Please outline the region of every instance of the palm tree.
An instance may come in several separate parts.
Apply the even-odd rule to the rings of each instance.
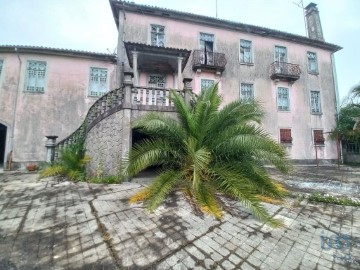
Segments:
[[[258,124],[263,115],[258,103],[254,101],[234,101],[220,109],[221,99],[218,93],[218,87],[216,86],[203,91],[188,105],[181,96],[172,91],[172,99],[178,114],[178,120],[158,114],[152,112],[136,122],[133,127],[148,135],[151,139],[145,139],[134,145],[131,150],[124,170],[125,176],[133,176],[152,165],[161,166],[161,171],[151,184],[133,196],[129,202],[143,201],[149,210],[154,210],[165,198],[174,189],[180,190],[203,212],[214,216],[219,219],[223,216],[221,196],[229,196],[239,201],[253,212],[260,220],[274,224],[276,221],[271,218],[262,205],[260,195],[279,199],[283,198],[285,191],[282,187],[273,182],[263,167],[264,162],[274,164],[282,173],[290,169],[285,150],[270,137]]]

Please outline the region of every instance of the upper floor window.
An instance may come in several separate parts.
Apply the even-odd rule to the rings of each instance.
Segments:
[[[201,33],[200,34],[200,49],[207,52],[213,52],[214,50],[214,36],[213,34]]]
[[[28,92],[44,93],[45,89],[46,66],[46,62],[40,61],[35,61],[29,60],[31,61],[27,61],[26,77],[25,84],[25,91]]]
[[[307,52],[308,64],[308,71],[311,73],[317,73],[318,71],[317,57],[316,53],[311,52]]]
[[[205,90],[211,87],[215,84],[214,80],[206,79],[201,79],[201,90]]]
[[[156,25],[151,25],[151,45],[155,46],[164,47],[165,45],[165,28],[164,26]]]
[[[253,84],[241,83],[240,95],[240,99],[244,101],[249,101],[254,99],[254,97]]]
[[[148,86],[150,87],[159,88],[165,88],[166,83],[166,79],[164,75],[150,75],[149,78]]]
[[[107,79],[107,74],[108,72],[106,68],[99,68],[91,67],[90,69],[89,88],[89,96],[100,96],[104,95],[107,91],[108,90]]]
[[[285,47],[279,46],[275,46],[275,61],[282,62],[287,62],[287,48]]]
[[[321,112],[321,104],[320,95],[320,91],[311,91],[311,113],[318,114],[322,113]]]
[[[318,130],[313,130],[313,136],[314,144],[319,145],[324,145],[325,140],[323,134],[323,130],[317,129]]]
[[[280,142],[283,143],[292,143],[291,129],[280,129]]]
[[[0,79],[1,77],[3,66],[3,60],[0,59]]]
[[[250,41],[241,39],[240,42],[240,62],[243,63],[252,63],[252,42]]]
[[[287,88],[282,87],[278,87],[277,96],[277,106],[279,111],[289,111],[290,109],[290,104],[289,89]]]

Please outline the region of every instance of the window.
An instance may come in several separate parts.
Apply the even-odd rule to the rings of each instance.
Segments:
[[[313,134],[314,144],[319,145],[324,145],[325,140],[323,134],[323,130],[313,130]]]
[[[315,114],[319,114],[321,113],[321,109],[320,92],[318,91],[311,91],[311,113]]]
[[[209,65],[213,65],[214,63],[214,53],[213,55],[214,47],[214,34],[200,33],[200,50],[202,51],[200,55],[200,60],[202,64]]]
[[[360,144],[356,142],[347,142],[346,145],[346,151],[348,154],[359,155],[360,153]]]
[[[105,68],[99,68],[91,67],[90,70],[89,92],[90,97],[91,96],[100,96],[104,95],[107,91],[108,90],[107,85],[107,69]]]
[[[25,91],[27,92],[44,93],[45,89],[45,84],[46,66],[46,62],[40,61],[27,61],[26,80],[25,87]]]
[[[242,40],[241,38],[240,43],[240,62],[243,63],[252,63],[252,42],[247,40]]]
[[[308,71],[311,73],[316,73],[318,72],[317,59],[316,53],[311,52],[307,52],[308,64]]]
[[[275,61],[282,62],[287,62],[287,49],[286,47],[276,46],[275,47]]]
[[[151,45],[155,46],[164,47],[165,45],[165,28],[164,26],[156,25],[151,25]]]
[[[165,76],[163,75],[150,75],[149,78],[148,86],[150,87],[159,88],[165,88]]]
[[[277,98],[277,102],[278,110],[281,111],[289,111],[290,109],[290,108],[289,89],[287,88],[279,87],[278,89]]]
[[[280,142],[283,143],[292,143],[291,129],[280,129]]]
[[[254,99],[253,84],[251,84],[241,83],[240,95],[240,99],[244,101],[249,101]]]
[[[205,90],[213,86],[214,84],[214,80],[206,79],[201,79],[201,90]]]

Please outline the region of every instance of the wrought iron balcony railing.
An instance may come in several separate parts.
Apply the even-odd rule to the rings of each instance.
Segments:
[[[301,70],[299,66],[300,65],[283,62],[275,61],[270,66],[270,78],[273,80],[283,80],[293,82],[299,79],[300,78]]]
[[[206,52],[202,50],[194,50],[193,53],[192,64],[193,70],[199,69],[204,68],[202,69],[207,69],[219,71],[224,71],[227,62],[224,53],[208,52]]]

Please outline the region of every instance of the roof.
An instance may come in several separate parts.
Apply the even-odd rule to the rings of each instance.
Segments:
[[[134,2],[130,2],[118,0],[109,0],[115,22],[118,28],[119,11],[124,11],[154,16],[170,18],[174,20],[178,20],[220,28],[238,31],[265,37],[275,38],[300,44],[312,46],[335,52],[342,49],[340,46],[318,40],[311,39],[303,36],[288,33],[263,27],[257,26],[221,19],[186,12],[182,12],[170,9],[157,7],[148,5],[135,4]]]
[[[167,47],[162,47],[145,44],[141,43],[129,42],[124,42],[124,43],[129,61],[130,67],[133,67],[133,61],[132,63],[133,58],[131,56],[131,51],[138,51],[147,54],[152,54],[156,53],[158,58],[160,54],[161,55],[165,55],[168,57],[184,57],[184,61],[182,61],[182,69],[183,71],[185,67],[189,57],[191,53],[191,50],[175,48]]]
[[[54,48],[38,46],[33,46],[13,45],[0,45],[0,53],[12,53],[16,52],[23,53],[29,53],[49,55],[56,55],[72,57],[85,58],[95,59],[100,60],[113,62],[115,63],[117,59],[117,56],[113,54],[100,53],[78,50],[66,49],[58,48]]]

